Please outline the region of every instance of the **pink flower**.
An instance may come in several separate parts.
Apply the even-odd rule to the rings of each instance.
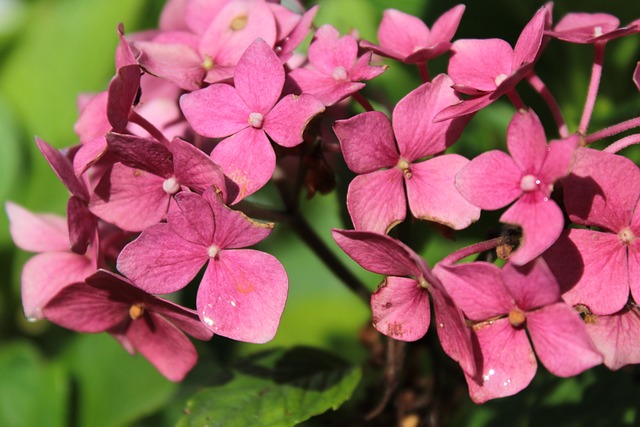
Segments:
[[[425,157],[441,153],[455,142],[465,126],[467,119],[448,120],[435,123],[431,120],[444,106],[454,104],[458,99],[451,87],[451,80],[445,75],[439,75],[431,83],[427,83],[414,90],[399,102],[393,112],[393,125],[382,112],[368,112],[335,123],[334,128],[340,142],[345,160],[350,169],[359,174],[350,184],[347,197],[347,204],[355,229],[384,233],[405,218],[408,203],[413,215],[417,218],[439,222],[456,229],[465,228],[479,218],[480,210],[462,197],[456,189],[454,183],[455,174],[469,161],[458,154],[442,155],[423,161]]]
[[[479,262],[449,266],[438,265],[436,273],[456,304],[461,308],[467,318],[474,323],[473,327],[480,351],[476,356],[478,365],[478,375],[474,377],[465,373],[471,398],[478,404],[494,398],[513,395],[526,387],[534,376],[537,369],[537,363],[528,337],[528,333],[538,358],[551,373],[563,377],[576,375],[602,362],[602,357],[590,340],[580,316],[569,306],[561,301],[559,286],[543,259],[539,258],[530,264],[518,267],[509,262],[501,269],[491,263]]]
[[[546,31],[545,34],[556,38],[562,40],[575,43],[588,44],[607,41],[624,36],[640,32],[640,20],[636,20],[625,27],[620,27],[620,21],[615,16],[604,13],[569,13],[562,18],[556,25],[552,31]]]
[[[433,25],[431,31],[421,19],[394,9],[385,10],[378,31],[379,46],[366,41],[359,42],[362,48],[371,50],[380,55],[396,59],[405,63],[422,63],[445,53],[451,48],[451,40],[456,31],[465,9],[465,5],[458,5],[444,13]]]
[[[299,96],[289,95],[280,100],[285,79],[283,67],[279,59],[267,43],[259,39],[250,45],[238,63],[234,76],[235,87],[225,84],[215,84],[203,89],[182,96],[180,104],[185,116],[196,132],[207,137],[218,138],[231,136],[221,141],[212,151],[211,156],[222,168],[223,172],[238,186],[237,194],[228,198],[233,204],[261,188],[271,177],[275,168],[275,154],[268,137],[276,143],[285,147],[292,147],[301,143],[303,130],[312,117],[323,111],[324,107],[315,97],[305,94]]]
[[[519,248],[511,255],[510,260],[517,265],[526,264],[551,246],[561,233],[564,223],[562,211],[550,197],[554,182],[569,172],[578,140],[576,136],[547,143],[542,125],[536,114],[530,110],[521,110],[515,114],[507,129],[507,144],[511,157],[502,151],[496,150],[486,152],[475,158],[459,172],[456,178],[456,186],[463,196],[473,204],[485,210],[496,210],[516,201],[501,217],[499,221],[522,226],[523,235]]]
[[[181,381],[197,362],[197,351],[184,332],[200,340],[209,340],[213,335],[199,320],[195,312],[163,299],[152,296],[142,291],[123,278],[104,270],[100,270],[94,274],[86,278],[85,283],[75,283],[63,289],[49,301],[43,310],[44,317],[56,324],[75,331],[87,333],[110,332],[132,356],[138,351],[146,358],[166,377],[172,381]]]
[[[231,210],[223,204],[212,190],[208,190],[201,196],[195,193],[181,192],[175,196],[176,209],[170,210],[167,223],[161,223],[148,228],[134,241],[125,247],[118,258],[117,269],[131,279],[136,286],[152,294],[162,294],[174,292],[186,286],[206,264],[206,268],[197,293],[197,311],[202,321],[215,333],[233,339],[257,343],[262,343],[271,340],[275,334],[286,300],[288,288],[288,279],[282,266],[274,256],[259,251],[243,248],[257,243],[267,237],[272,228],[272,224],[261,224],[252,221],[239,212]]]
[[[640,363],[640,346],[637,345],[640,340],[640,311],[637,304],[633,302],[629,302],[621,311],[610,315],[605,315],[585,314],[585,322],[587,331],[595,345],[604,357],[604,363],[610,370],[616,370],[627,365]]]

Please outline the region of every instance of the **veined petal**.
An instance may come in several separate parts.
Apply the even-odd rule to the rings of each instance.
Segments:
[[[148,228],[135,240],[123,248],[118,257],[117,266],[118,270],[126,276],[139,288],[151,294],[164,294],[174,292],[186,286],[196,275],[207,260],[207,248],[190,242],[182,238],[173,231],[169,225],[163,223]]]
[[[444,13],[433,23],[429,39],[429,44],[433,46],[439,43],[448,42],[452,39],[456,32],[465,9],[465,5],[461,4],[453,7]]]
[[[106,153],[108,146],[104,134],[81,145],[74,157],[73,162],[74,173],[78,176],[80,176],[86,172],[90,167]]]
[[[280,100],[265,117],[264,130],[274,142],[285,147],[293,147],[302,143],[304,130],[311,119],[325,109],[321,101],[309,94],[304,94],[300,95],[289,95]]]
[[[395,225],[405,219],[406,211],[406,199],[403,181],[403,174],[397,167],[392,169],[382,170],[356,176],[349,186],[347,197],[347,207],[355,229],[385,233]]]
[[[506,206],[522,194],[522,189],[520,184],[522,173],[510,156],[500,150],[492,150],[478,156],[472,160],[457,173],[455,180],[455,185],[465,199],[484,210],[494,210]]]
[[[234,75],[234,83],[238,94],[248,107],[251,113],[260,113],[266,116],[276,103],[281,95],[285,79],[285,74],[283,66],[272,48],[263,39],[256,39],[246,50],[237,64]]]
[[[526,265],[520,266],[515,265],[510,262],[505,265],[502,270],[504,284],[520,309],[528,311],[544,306],[552,304],[560,301],[560,289],[557,281],[554,275],[542,258],[538,258]]]
[[[549,5],[547,3],[539,9],[531,20],[526,25],[519,37],[514,48],[513,57],[513,71],[515,71],[523,65],[534,62],[542,44],[542,40],[546,24],[550,17],[551,11]]]
[[[334,123],[334,131],[339,139],[345,161],[350,169],[357,174],[365,174],[384,167],[393,167],[398,163],[399,157],[395,144],[391,123],[385,114],[377,111],[362,113],[345,120],[339,120]]]
[[[628,245],[628,273],[630,289],[634,300],[640,300],[640,241],[637,236],[636,239]]]
[[[69,234],[70,249],[74,252],[80,254],[84,254],[87,250],[88,246],[95,240],[98,224],[98,220],[96,216],[91,213],[86,202],[81,200],[76,196],[71,196],[68,201],[67,206],[67,219]]]
[[[314,69],[296,68],[287,75],[299,88],[299,92],[311,94],[320,100],[326,106],[330,106],[365,87],[365,83],[339,80],[336,80],[332,75],[328,75]]]
[[[416,279],[397,277],[390,276],[386,279],[371,296],[372,322],[375,328],[383,334],[392,338],[403,341],[415,341],[423,337],[427,332],[430,321],[430,311],[429,299],[427,290],[421,287]]]
[[[603,362],[603,358],[590,339],[584,324],[578,313],[564,303],[556,303],[528,313],[526,323],[536,354],[544,366],[553,374],[562,377],[567,377],[576,375]]]
[[[394,9],[388,9],[384,11],[378,31],[378,39],[381,47],[387,52],[391,53],[393,57],[401,60],[410,55],[415,51],[417,47],[424,47],[429,37],[430,33],[429,29],[423,21],[417,17]]]
[[[324,74],[331,75],[336,67],[343,67],[346,71],[350,70],[357,56],[358,46],[355,38],[349,35],[340,36],[339,32],[333,26],[326,24],[316,30],[314,38],[309,48],[308,55],[311,64]]]
[[[206,154],[192,144],[185,141],[179,138],[174,138],[171,144],[170,148],[173,155],[173,167],[175,176],[180,184],[185,185],[198,191],[203,192],[207,189],[212,187],[226,198],[226,187],[224,175],[220,167]]]
[[[169,177],[173,172],[172,153],[161,143],[155,139],[142,137],[134,135],[109,132],[106,137],[110,152],[115,155],[118,161],[131,168],[140,169],[165,178]]]
[[[33,213],[19,205],[8,201],[5,206],[10,225],[9,229],[12,239],[16,246],[26,251],[35,252],[66,251],[70,249],[69,235],[67,225],[67,220],[63,217],[51,214],[37,214]]]
[[[626,307],[622,310],[612,315],[600,316],[591,316],[591,320],[586,323],[586,328],[588,333],[596,347],[604,355],[604,363],[609,369],[616,370],[626,365],[640,363],[640,346],[637,345],[640,339],[640,315],[635,307]]]
[[[412,213],[416,218],[438,222],[455,229],[464,229],[477,220],[480,215],[480,208],[472,204],[463,197],[455,186],[456,173],[470,161],[457,154],[447,154],[421,162],[411,164],[411,177],[405,179],[408,202]]]
[[[513,51],[511,47],[506,41],[499,39],[463,39],[454,42],[451,49],[452,53],[448,68],[448,74],[455,84],[468,86],[477,90],[489,92],[494,91],[497,87],[496,78],[501,75],[508,76],[512,71]]]
[[[523,174],[536,174],[541,170],[547,154],[547,141],[543,126],[538,117],[533,110],[520,110],[515,113],[509,125],[507,131],[507,143],[508,149],[514,161],[521,170]]]
[[[117,68],[116,75],[112,78],[108,88],[107,117],[114,130],[119,131],[125,131],[129,121],[129,116],[134,104],[140,88],[140,79],[142,71],[138,64],[136,62]],[[128,54],[132,55],[130,49]]]
[[[236,340],[255,343],[269,342],[275,335],[288,293],[288,280],[285,270],[277,259],[269,254],[253,250],[244,249],[222,251],[217,259],[211,260],[200,285],[197,297],[197,309],[201,319],[214,333]]]
[[[197,193],[185,192],[180,192],[174,197],[176,209],[169,210],[167,223],[173,232],[183,239],[200,246],[209,247],[213,242],[213,238],[215,230],[215,217],[207,200]]]
[[[143,68],[151,74],[163,78],[172,82],[181,88],[187,91],[196,91],[200,88],[206,72],[202,65],[202,59],[198,53],[193,47],[179,43],[170,43],[148,42],[143,41],[135,43],[135,47],[141,51],[138,61]]]
[[[36,137],[36,143],[39,149],[55,173],[69,191],[74,195],[85,201],[87,201],[89,197],[88,191],[85,185],[75,175],[72,163],[59,151],[43,140]]]
[[[572,166],[579,140],[577,134],[561,140],[555,140],[550,142],[547,149],[547,154],[540,172],[540,177],[543,182],[552,183],[568,174]]]

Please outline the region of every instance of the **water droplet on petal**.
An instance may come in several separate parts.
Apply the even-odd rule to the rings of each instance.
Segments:
[[[444,324],[443,323],[439,323],[439,327],[442,328],[444,328]]]
[[[492,376],[496,373],[494,369],[491,368],[487,373],[482,376],[484,382],[489,381]]]

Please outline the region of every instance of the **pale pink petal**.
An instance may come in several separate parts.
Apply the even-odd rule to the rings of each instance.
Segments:
[[[347,197],[347,207],[355,229],[385,233],[398,223],[405,219],[406,211],[406,200],[403,173],[397,167],[392,169],[382,170],[356,176],[349,186]]]
[[[548,183],[552,183],[568,174],[571,168],[575,156],[576,150],[579,145],[579,136],[573,135],[568,138],[560,140],[555,140],[550,142],[547,149],[547,155],[539,175],[542,181]]]
[[[91,196],[89,207],[94,215],[127,231],[141,231],[147,227],[161,221],[166,215],[168,207],[170,196],[163,188],[164,179],[150,173],[137,169],[133,169],[125,166],[120,163],[116,163],[103,175]]]
[[[264,132],[250,127],[232,136],[221,141],[214,149],[211,154],[211,158],[220,165],[225,175],[235,184],[236,188],[228,190],[227,197],[231,205],[236,203],[263,187],[270,179],[275,169],[275,154],[271,145]]]
[[[325,109],[323,103],[314,96],[307,94],[300,95],[289,95],[280,100],[265,117],[263,128],[269,137],[276,143],[285,147],[293,147],[299,144],[303,141],[303,134],[304,130],[311,119]]]
[[[348,79],[353,82],[370,80],[378,76],[386,71],[388,67],[387,65],[374,66],[370,65],[372,53],[368,52],[357,58],[356,62],[348,73]]]
[[[284,84],[285,76],[284,69],[279,59],[271,47],[261,39],[257,39],[248,47],[238,62],[234,75],[234,83],[238,94],[247,106],[251,113],[259,113],[266,116],[276,103],[281,95]]]
[[[542,258],[538,258],[533,261],[523,266],[517,266],[510,262],[505,265],[502,270],[504,284],[521,310],[528,311],[560,301],[560,289],[557,281],[554,275]]]
[[[175,176],[180,184],[185,185],[198,191],[203,192],[209,188],[214,188],[219,191],[226,197],[226,187],[223,173],[220,167],[206,154],[191,144],[179,138],[175,138],[171,143],[171,151],[173,155],[173,165]]]
[[[245,215],[240,211],[233,210],[226,206],[214,192],[210,190],[204,193],[204,198],[208,203],[213,213],[215,220],[215,229],[213,237],[213,242],[221,249],[230,249],[241,248],[254,245],[265,239],[272,231],[274,224],[254,221]]]
[[[526,25],[519,37],[514,48],[513,57],[513,71],[527,64],[534,62],[542,44],[542,40],[546,24],[550,17],[551,11],[549,5],[545,5],[539,9],[531,20]]]
[[[640,346],[637,345],[640,340],[640,315],[636,307],[626,307],[621,312],[606,316],[590,316],[590,320],[586,322],[586,328],[589,335],[597,348],[604,356],[604,363],[609,369],[616,370],[626,365],[635,364],[640,363]]]
[[[196,193],[186,192],[180,192],[174,196],[175,204],[175,208],[169,211],[167,223],[173,232],[185,240],[199,246],[208,247],[213,243],[213,239],[215,228],[215,218],[210,206],[206,199]]]
[[[428,293],[425,288],[420,287],[419,282],[414,279],[395,277],[387,277],[377,290],[371,295],[372,320],[373,326],[381,333],[392,338],[403,341],[415,341],[423,337],[427,332],[430,321],[430,309]]]
[[[58,292],[73,283],[81,282],[95,271],[96,267],[95,262],[85,256],[67,252],[47,252],[33,257],[24,265],[21,277],[21,289],[22,303],[25,316],[30,319],[39,319],[43,317],[42,309]]]
[[[118,257],[117,264],[118,270],[126,276],[139,288],[151,294],[164,294],[174,292],[186,286],[196,275],[207,260],[208,256],[206,247],[187,241],[179,236],[166,224],[158,224],[146,229],[137,239],[125,246]]]
[[[615,234],[583,229],[572,229],[567,232],[563,233],[556,243],[543,255],[545,259],[557,278],[563,292],[563,299],[572,306],[579,304],[586,305],[593,314],[612,314],[622,309],[627,302],[629,295],[629,277],[627,255],[625,246]]]
[[[463,39],[453,43],[451,57],[448,68],[449,75],[456,85],[462,85],[486,92],[494,91],[498,85],[496,78],[500,76],[506,77],[512,73],[512,61],[513,51],[511,47],[506,41],[499,39]]]
[[[69,237],[67,225],[67,220],[63,217],[51,214],[37,214],[33,213],[19,205],[8,201],[5,206],[10,225],[9,230],[14,244],[25,251],[34,252],[64,251],[68,251],[70,247]]]
[[[419,277],[423,274],[415,259],[417,255],[409,248],[401,242],[388,236],[376,233],[352,230],[342,230],[332,229],[332,236],[340,248],[365,269],[375,273],[391,276],[406,276]]]
[[[517,265],[524,265],[546,250],[555,242],[560,235],[564,226],[564,218],[561,210],[554,201],[544,196],[538,191],[525,193],[501,216],[500,221],[505,223],[519,225],[522,229],[522,237],[518,249],[509,257],[510,261]]]
[[[196,132],[204,136],[215,138],[224,137],[236,133],[249,126],[249,117],[252,112],[240,97],[235,88],[226,84],[215,84],[206,88],[183,95],[180,99],[180,106],[187,120]]]
[[[394,167],[398,162],[399,158],[390,121],[383,112],[374,111],[362,113],[345,120],[337,120],[333,127],[341,145],[343,155],[348,167],[357,174],[365,174],[384,167]]]
[[[590,339],[584,324],[578,313],[564,303],[557,303],[532,312],[528,312],[526,322],[528,331],[536,353],[542,364],[553,374],[562,377],[574,376],[603,362],[603,358]]]
[[[202,320],[214,333],[236,340],[255,343],[269,342],[275,335],[288,293],[288,280],[285,270],[276,258],[269,254],[253,250],[244,249],[222,251],[217,258],[210,261],[198,291],[197,300],[197,309]]]
[[[412,164],[410,168],[411,178],[406,177],[405,182],[409,206],[414,217],[421,219],[438,222],[457,230],[466,228],[480,218],[480,208],[472,204],[463,197],[455,186],[456,173],[470,161],[457,154],[447,154],[430,159],[426,161]]]
[[[513,159],[523,174],[536,174],[541,170],[547,154],[547,139],[541,121],[532,109],[517,111],[509,124],[507,131],[507,143],[508,149]]]
[[[443,73],[434,78],[432,82],[423,84],[399,101],[393,112],[392,123],[401,156],[410,161],[441,152],[453,144],[459,138],[469,118],[462,118],[436,122],[432,121],[436,115],[445,108],[456,103],[460,100],[452,87],[453,83],[451,79]]]
[[[383,12],[383,17],[378,30],[378,37],[379,43],[384,52],[388,52],[393,57],[401,60],[410,55],[419,47],[424,47],[429,37],[430,33],[429,29],[422,20],[416,17],[394,9],[388,9]]]
[[[112,128],[107,119],[106,113],[108,93],[104,91],[93,96],[80,111],[79,117],[74,126],[74,131],[79,137],[81,144],[85,144],[97,138],[103,137]]]
[[[200,89],[206,72],[202,65],[202,59],[197,51],[188,45],[176,43],[142,42],[136,42],[134,46],[141,52],[138,58],[138,62],[145,70],[151,74],[165,79],[188,91],[194,91]]]
[[[492,399],[514,395],[527,387],[535,375],[537,368],[537,362],[526,333],[524,329],[516,329],[511,326],[507,318],[494,321],[495,322],[475,330],[481,353],[477,378],[466,377],[471,399],[476,403],[482,403]]]
[[[326,24],[316,30],[314,38],[309,48],[308,55],[310,63],[321,72],[330,76],[333,75],[335,67],[341,67],[346,71],[350,71],[357,56],[358,45],[354,37],[347,35],[340,37],[339,33],[333,26]]]
[[[299,87],[300,92],[312,94],[316,97],[326,106],[330,106],[365,87],[365,83],[337,80],[332,75],[328,75],[316,70],[300,68],[296,68],[287,75]]]
[[[131,321],[126,333],[127,338],[131,341],[132,345],[168,379],[175,382],[181,381],[185,376],[195,365],[197,361],[197,351],[189,339],[174,325],[156,313],[151,312],[145,317]]]
[[[187,3],[180,8],[183,13],[180,15],[190,30],[197,34],[203,34],[211,24],[220,11],[228,2],[228,0],[207,0],[203,1],[199,0],[195,1],[189,0],[171,0],[171,3],[182,2]],[[162,29],[163,19],[169,19],[167,15],[169,14],[169,2],[164,8],[161,16],[160,27]]]
[[[494,210],[506,206],[522,194],[521,183],[521,172],[511,157],[502,151],[492,150],[476,157],[458,172],[455,179],[456,187],[469,202],[485,210]]]
[[[470,320],[477,321],[482,321],[509,313],[515,306],[515,302],[505,286],[500,269],[495,265],[484,262],[475,262],[448,266],[438,264],[434,269],[434,273],[441,281],[448,294]]]

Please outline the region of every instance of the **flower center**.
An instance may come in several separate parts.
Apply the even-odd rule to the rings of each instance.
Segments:
[[[514,309],[509,312],[508,318],[510,323],[513,327],[519,327],[523,325],[525,323],[526,319],[526,314],[522,311],[518,309]]]
[[[341,66],[338,66],[333,69],[332,77],[337,81],[346,81],[348,77],[348,74],[345,68]]]
[[[396,166],[402,171],[406,179],[411,179],[412,175],[410,168],[410,162],[405,159],[401,158],[398,162]]]
[[[599,37],[599,36],[603,35],[603,31],[601,26],[596,26],[595,28],[594,26],[593,36],[595,37]]]
[[[634,240],[636,236],[633,234],[632,230],[628,227],[620,231],[618,235],[622,242],[628,245],[629,244]]]
[[[172,195],[176,193],[180,190],[180,185],[175,177],[170,177],[163,182],[162,186],[164,191],[169,194]]]
[[[418,280],[418,283],[420,287],[424,289],[428,289],[430,288],[430,284],[428,283],[424,277],[420,276]]]
[[[536,190],[541,183],[542,182],[533,175],[526,175],[522,177],[521,182],[521,189],[524,191],[531,191]]]
[[[131,319],[136,320],[140,318],[144,313],[145,309],[144,304],[140,303],[136,303],[131,306],[129,312]]]
[[[495,79],[494,81],[497,87],[498,86],[503,83],[503,81],[507,79],[508,75],[506,74],[499,74]]]
[[[262,128],[263,122],[264,122],[264,118],[263,114],[255,112],[254,112],[249,115],[249,120],[248,120],[250,125],[255,128],[258,129]]]
[[[230,29],[234,31],[238,31],[244,29],[246,26],[248,22],[248,16],[246,15],[239,15],[232,20],[230,24]]]
[[[209,55],[205,55],[201,65],[206,71],[210,71],[214,66],[214,64],[213,60]]]
[[[215,258],[219,255],[220,249],[215,245],[211,245],[207,250],[208,256],[211,258]]]

